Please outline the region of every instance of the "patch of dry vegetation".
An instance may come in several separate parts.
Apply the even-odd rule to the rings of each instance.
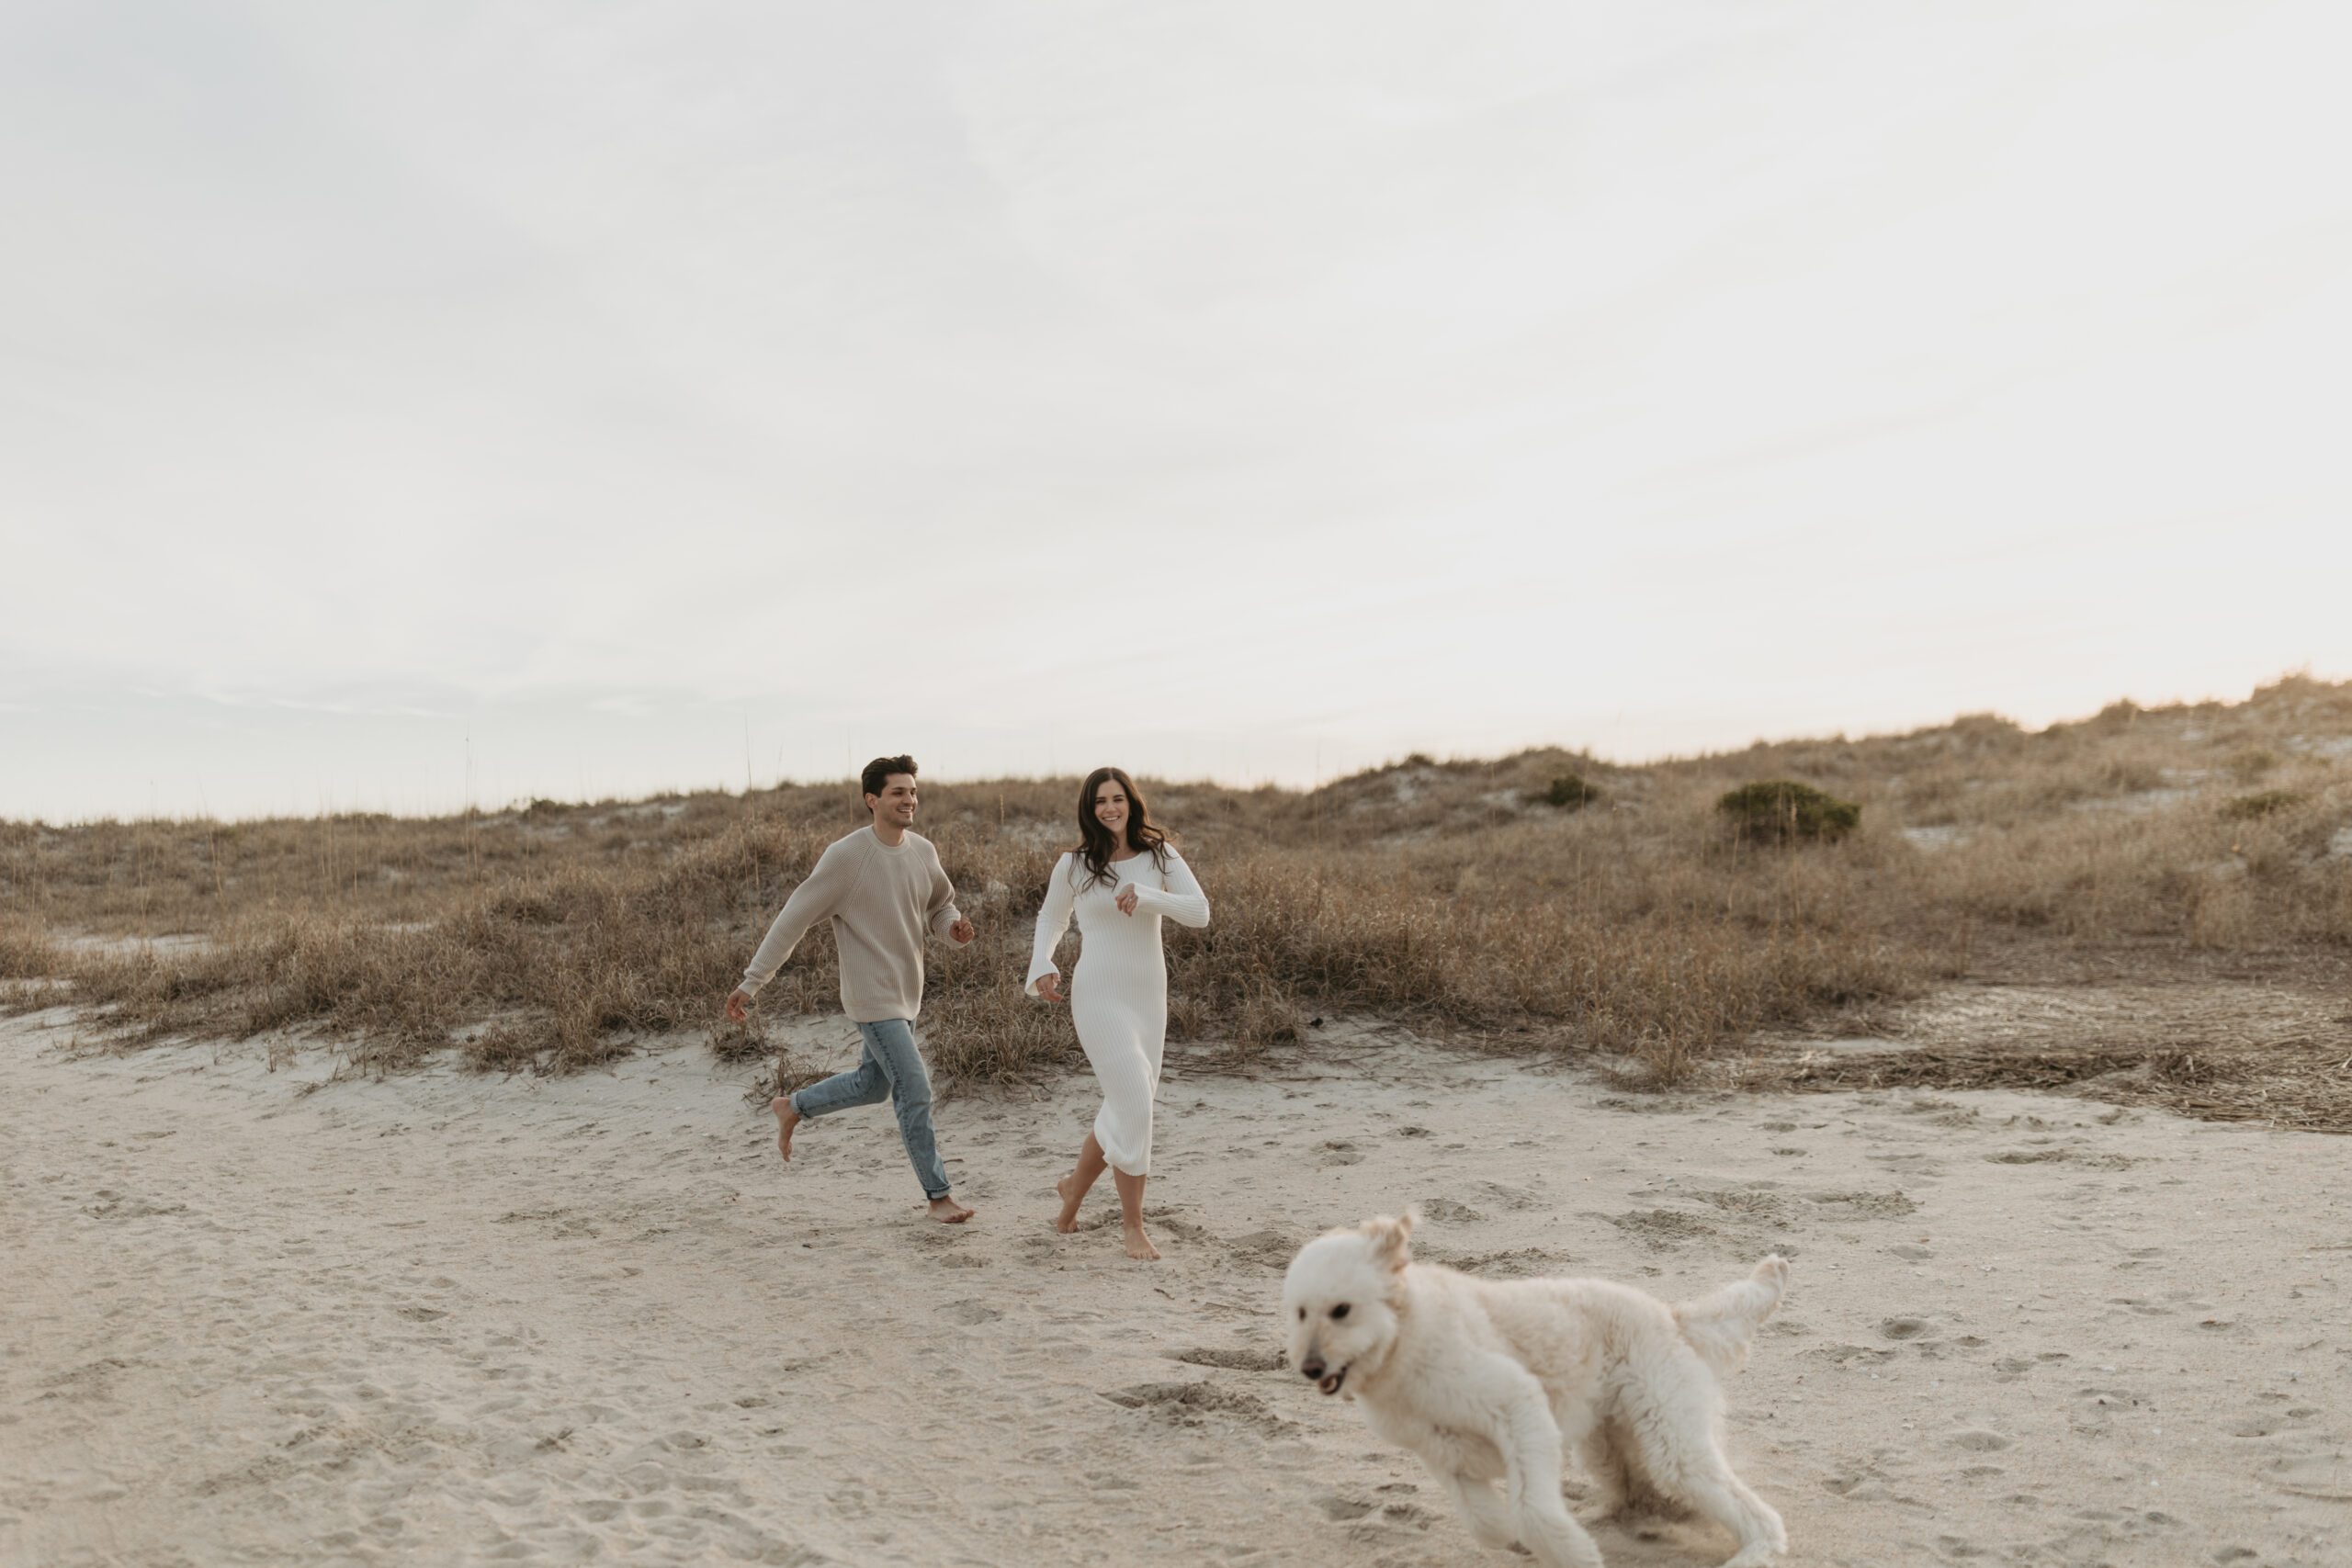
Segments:
[[[1337,1010],[1380,1013],[1495,1045],[1585,1049],[1628,1058],[1635,1076],[1672,1083],[1728,1043],[1867,1020],[2012,950],[2131,943],[2139,954],[2352,951],[2352,688],[2290,677],[2241,705],[2109,711],[2034,735],[1988,716],[1902,737],[1797,742],[1629,769],[1550,750],[1483,763],[1413,758],[1306,793],[1159,784],[1154,810],[1181,832],[1217,912],[1205,931],[1170,931],[1172,1035],[1222,1040],[1234,1059],[1312,1038],[1309,1018]],[[715,1049],[752,1056],[765,1045],[711,1021],[769,919],[825,842],[861,823],[852,785],[824,784],[445,818],[0,825],[0,981],[22,1004],[70,995],[133,1039],[301,1028],[347,1041],[361,1065],[380,1068],[454,1047],[484,1066],[584,1067],[650,1034],[708,1028]],[[1076,1059],[1067,1016],[1019,996],[1030,927],[1052,859],[1068,840],[1074,780],[927,785],[922,822],[984,935],[970,950],[935,954],[925,1013],[928,1050],[945,1077],[1002,1078]],[[1860,806],[1860,823],[1835,841],[1771,844],[1728,829],[1716,805],[1729,791],[1767,781],[1795,782]],[[820,931],[761,1000],[769,1016],[835,1005],[829,935]]]

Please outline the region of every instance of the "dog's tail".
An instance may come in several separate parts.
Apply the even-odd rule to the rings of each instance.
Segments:
[[[1681,1337],[1718,1375],[1728,1375],[1744,1366],[1752,1339],[1758,1328],[1778,1306],[1785,1292],[1790,1266],[1777,1253],[1760,1262],[1747,1279],[1671,1308]]]

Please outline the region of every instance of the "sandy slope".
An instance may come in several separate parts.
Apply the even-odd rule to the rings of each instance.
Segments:
[[[1035,1098],[965,1097],[943,1108],[943,1144],[980,1221],[958,1232],[927,1224],[887,1117],[869,1111],[809,1127],[787,1172],[733,1073],[687,1045],[569,1081],[482,1078],[450,1070],[325,1085],[322,1054],[270,1072],[258,1046],[72,1057],[64,1018],[0,1022],[0,1561],[10,1564],[462,1562],[1442,1564],[1483,1560],[1410,1462],[1371,1439],[1358,1412],[1275,1369],[1278,1274],[1293,1247],[1322,1225],[1419,1201],[1425,1252],[1490,1271],[1589,1270],[1692,1293],[1778,1247],[1795,1260],[1793,1296],[1733,1390],[1733,1439],[1750,1480],[1785,1512],[1799,1562],[2338,1563],[2352,1561],[2352,1144],[2008,1094],[1658,1101],[1357,1029],[1254,1079],[1176,1070],[1163,1093],[1158,1267],[1125,1263],[1113,1228],[1054,1236],[1048,1190],[1092,1108],[1083,1079]],[[1599,1532],[1612,1564],[1712,1563],[1728,1544],[1690,1526]],[[847,1061],[847,1031],[812,1023],[813,1037]]]

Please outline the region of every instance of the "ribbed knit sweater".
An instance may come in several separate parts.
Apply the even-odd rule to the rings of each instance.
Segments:
[[[944,937],[962,917],[954,901],[954,890],[932,842],[910,830],[898,846],[885,845],[869,825],[830,845],[776,917],[743,975],[741,990],[755,995],[775,975],[815,922],[830,918],[837,943],[842,1006],[853,1022],[917,1018],[923,990],[925,935]]]

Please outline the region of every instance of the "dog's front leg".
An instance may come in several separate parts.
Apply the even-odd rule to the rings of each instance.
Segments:
[[[1498,1469],[1498,1454],[1486,1442],[1457,1430],[1418,1423],[1387,1427],[1375,1416],[1374,1428],[1410,1450],[1449,1494],[1480,1546],[1507,1549],[1518,1544],[1513,1515],[1491,1483]]]
[[[1546,1568],[1603,1568],[1600,1553],[1590,1537],[1568,1512],[1562,1494],[1563,1441],[1540,1383],[1515,1362],[1504,1360],[1489,1371],[1492,1409],[1498,1420],[1490,1438],[1501,1452],[1506,1467],[1505,1495],[1518,1540]]]
[[[1424,1456],[1433,1474],[1448,1490],[1468,1525],[1475,1540],[1483,1547],[1507,1549],[1519,1543],[1514,1513],[1488,1481],[1453,1467],[1434,1456]]]

